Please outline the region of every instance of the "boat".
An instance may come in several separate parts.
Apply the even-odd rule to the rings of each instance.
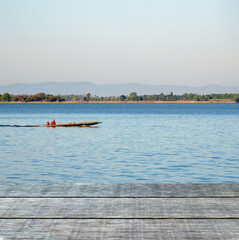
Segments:
[[[102,123],[103,122],[94,121],[96,122],[87,122],[75,123],[75,122],[64,124],[46,125],[48,124],[34,125],[0,125],[0,127],[85,127],[95,125]]]
[[[96,122],[89,122],[75,123],[75,122],[64,124],[46,125],[44,126],[49,127],[83,127],[95,125],[102,123],[103,122],[94,121]]]

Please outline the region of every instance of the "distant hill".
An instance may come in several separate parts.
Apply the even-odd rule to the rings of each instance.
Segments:
[[[147,94],[158,94],[162,93],[167,94],[171,92],[175,94],[192,93],[202,94],[219,93],[239,93],[239,87],[226,87],[218,85],[209,85],[201,87],[178,86],[174,85],[151,85],[134,83],[124,84],[104,84],[100,85],[89,82],[44,82],[46,83],[28,84],[23,84],[23,83],[4,86],[0,86],[0,94],[7,92],[11,94],[35,94],[40,92],[44,92],[48,94],[77,94],[77,95],[89,93],[93,95],[104,96],[113,96],[128,95],[132,92],[136,92],[138,95]]]

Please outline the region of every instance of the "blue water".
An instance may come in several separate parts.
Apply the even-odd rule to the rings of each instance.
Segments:
[[[96,121],[104,122],[97,127],[83,128],[44,128],[0,127],[0,182],[17,183],[28,182],[51,183],[135,183],[142,182],[149,183],[153,182],[157,183],[218,182],[239,182],[239,104],[112,104],[0,104],[0,125],[9,124],[42,124],[55,118],[57,123]]]

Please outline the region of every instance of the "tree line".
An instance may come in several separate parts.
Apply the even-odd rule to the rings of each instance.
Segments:
[[[135,101],[139,102],[141,101],[145,102],[150,101],[198,101],[196,102],[205,101],[233,101],[239,103],[239,93],[235,94],[236,93],[213,94],[209,94],[203,95],[191,93],[187,93],[180,95],[174,95],[172,91],[170,94],[164,94],[164,93],[149,95],[143,94],[145,95],[139,95],[135,92],[132,92],[128,95],[127,95],[100,97],[96,95],[92,95],[89,93],[81,95],[73,95],[75,94],[67,95],[57,95],[47,94],[43,93],[38,93],[34,95],[10,95],[9,93],[5,93],[2,95],[0,95],[0,101],[3,102],[61,102],[65,101],[84,102],[88,102],[92,101],[97,102],[109,102],[116,101],[120,102]]]
[[[87,102],[94,101],[99,102],[104,101],[102,102],[113,101],[121,101],[119,102],[126,101],[124,102],[131,101],[139,101],[137,102],[144,101],[198,101],[196,102],[205,101],[224,101],[222,100],[229,101],[234,101],[238,103],[239,103],[239,93],[235,94],[236,93],[213,94],[209,94],[203,95],[191,93],[187,93],[180,95],[174,95],[172,91],[170,94],[164,94],[164,93],[149,95],[143,94],[145,95],[139,95],[138,96],[136,92],[132,92],[128,95],[113,96],[101,97],[88,93],[85,95],[62,95],[63,98],[67,101],[76,101]]]
[[[29,95],[25,94],[21,95],[10,95],[9,93],[5,93],[2,95],[0,95],[0,101],[3,102],[61,102],[66,100],[59,95],[56,95],[46,94],[42,92],[34,95]]]

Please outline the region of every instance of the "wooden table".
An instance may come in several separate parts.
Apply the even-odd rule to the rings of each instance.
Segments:
[[[239,184],[0,184],[0,240],[11,239],[218,239],[239,239]]]

